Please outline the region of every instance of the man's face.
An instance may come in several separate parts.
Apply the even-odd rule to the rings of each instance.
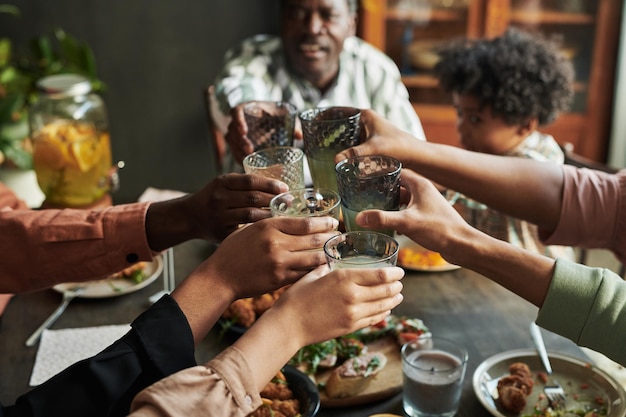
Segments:
[[[336,76],[339,68],[339,56],[342,50],[344,41],[347,37],[354,35],[356,30],[356,15],[350,13],[347,0],[286,0],[282,18],[282,38],[289,63],[296,72],[322,90],[326,89]]]

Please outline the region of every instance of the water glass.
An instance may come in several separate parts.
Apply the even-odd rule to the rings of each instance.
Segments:
[[[456,342],[431,335],[425,335],[404,345],[401,350],[403,377],[403,407],[406,414],[410,417],[451,417],[455,415],[459,407],[463,384],[468,358],[467,350]]]
[[[360,268],[373,268],[390,267],[396,265],[399,246],[397,241],[388,235],[372,231],[354,231],[335,236],[329,239],[324,246],[324,250],[327,262],[331,270],[337,269]]]
[[[337,190],[337,185],[334,170],[335,164],[334,159],[336,154],[359,143],[360,121],[360,110],[352,107],[328,107],[305,110],[299,114],[302,127],[304,150],[307,159],[313,182],[315,187]]]
[[[249,174],[258,175],[279,180],[287,184],[290,189],[299,189],[304,188],[304,168],[303,164],[304,154],[301,149],[294,147],[273,147],[260,150],[246,156],[243,161],[244,171]]]
[[[243,109],[244,116],[248,129],[248,137],[253,144],[255,150],[278,146],[293,146],[293,135],[297,110],[292,104],[280,101],[276,102],[272,101],[251,101],[246,104]]]
[[[270,202],[270,209],[273,216],[309,217],[330,216],[340,220],[340,197],[335,191],[327,189],[306,188],[293,190],[274,196]]]
[[[400,194],[401,162],[396,159],[385,156],[374,155],[349,158],[337,163],[335,169],[339,195],[341,196],[343,217],[346,231],[365,230],[356,224],[355,217],[359,212],[370,209],[377,209],[389,211],[398,211],[400,206]],[[394,230],[377,230],[393,237]]]

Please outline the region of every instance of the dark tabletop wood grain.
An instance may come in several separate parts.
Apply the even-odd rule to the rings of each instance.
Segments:
[[[537,308],[500,286],[469,270],[461,269],[448,272],[429,273],[408,271],[404,281],[404,301],[393,313],[421,318],[434,334],[456,340],[465,345],[469,352],[469,360],[458,417],[486,417],[491,415],[481,404],[473,392],[471,381],[475,369],[483,361],[493,355],[507,350],[533,347],[528,330],[529,323],[536,318]],[[0,402],[10,405],[21,394],[32,388],[28,385],[38,346],[27,348],[24,343],[29,336],[56,307],[61,302],[61,296],[53,289],[15,296],[11,301],[2,319],[0,331]],[[55,329],[129,323],[148,307],[148,297],[163,288],[161,278],[140,291],[118,297],[105,299],[75,299],[51,329]],[[318,415],[322,417],[365,417],[377,413],[394,413],[402,416],[401,394],[385,400],[361,406],[335,409],[322,409]],[[201,241],[192,241],[176,247],[174,251],[176,278],[178,283],[199,263],[211,253],[211,246]],[[199,346],[196,355],[199,363],[206,362],[231,342],[230,336],[219,338],[219,328],[215,328]],[[584,353],[570,341],[550,332],[543,331],[547,349],[585,358]]]

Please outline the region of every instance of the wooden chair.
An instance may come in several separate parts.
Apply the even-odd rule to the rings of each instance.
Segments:
[[[565,143],[560,145],[565,157],[564,163],[581,168],[586,168],[600,171],[608,173],[616,173],[618,169],[596,161],[590,159],[575,153],[573,144],[569,143]],[[579,252],[578,263],[586,264],[588,260],[588,250],[584,248],[579,248]],[[623,278],[625,278],[626,272],[626,266],[621,262],[618,274]]]
[[[212,115],[212,110],[217,104],[214,94],[214,86],[211,85],[204,89],[203,93],[208,126],[213,142],[213,151],[217,167],[218,174],[222,173],[225,155],[226,155],[227,143],[224,136],[216,125]]]

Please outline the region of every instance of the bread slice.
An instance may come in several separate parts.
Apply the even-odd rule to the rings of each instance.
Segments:
[[[375,377],[385,366],[387,362],[387,358],[382,352],[372,352],[363,354],[347,360],[330,374],[325,386],[325,392],[329,398],[342,398],[355,396],[366,389],[369,384]]]

